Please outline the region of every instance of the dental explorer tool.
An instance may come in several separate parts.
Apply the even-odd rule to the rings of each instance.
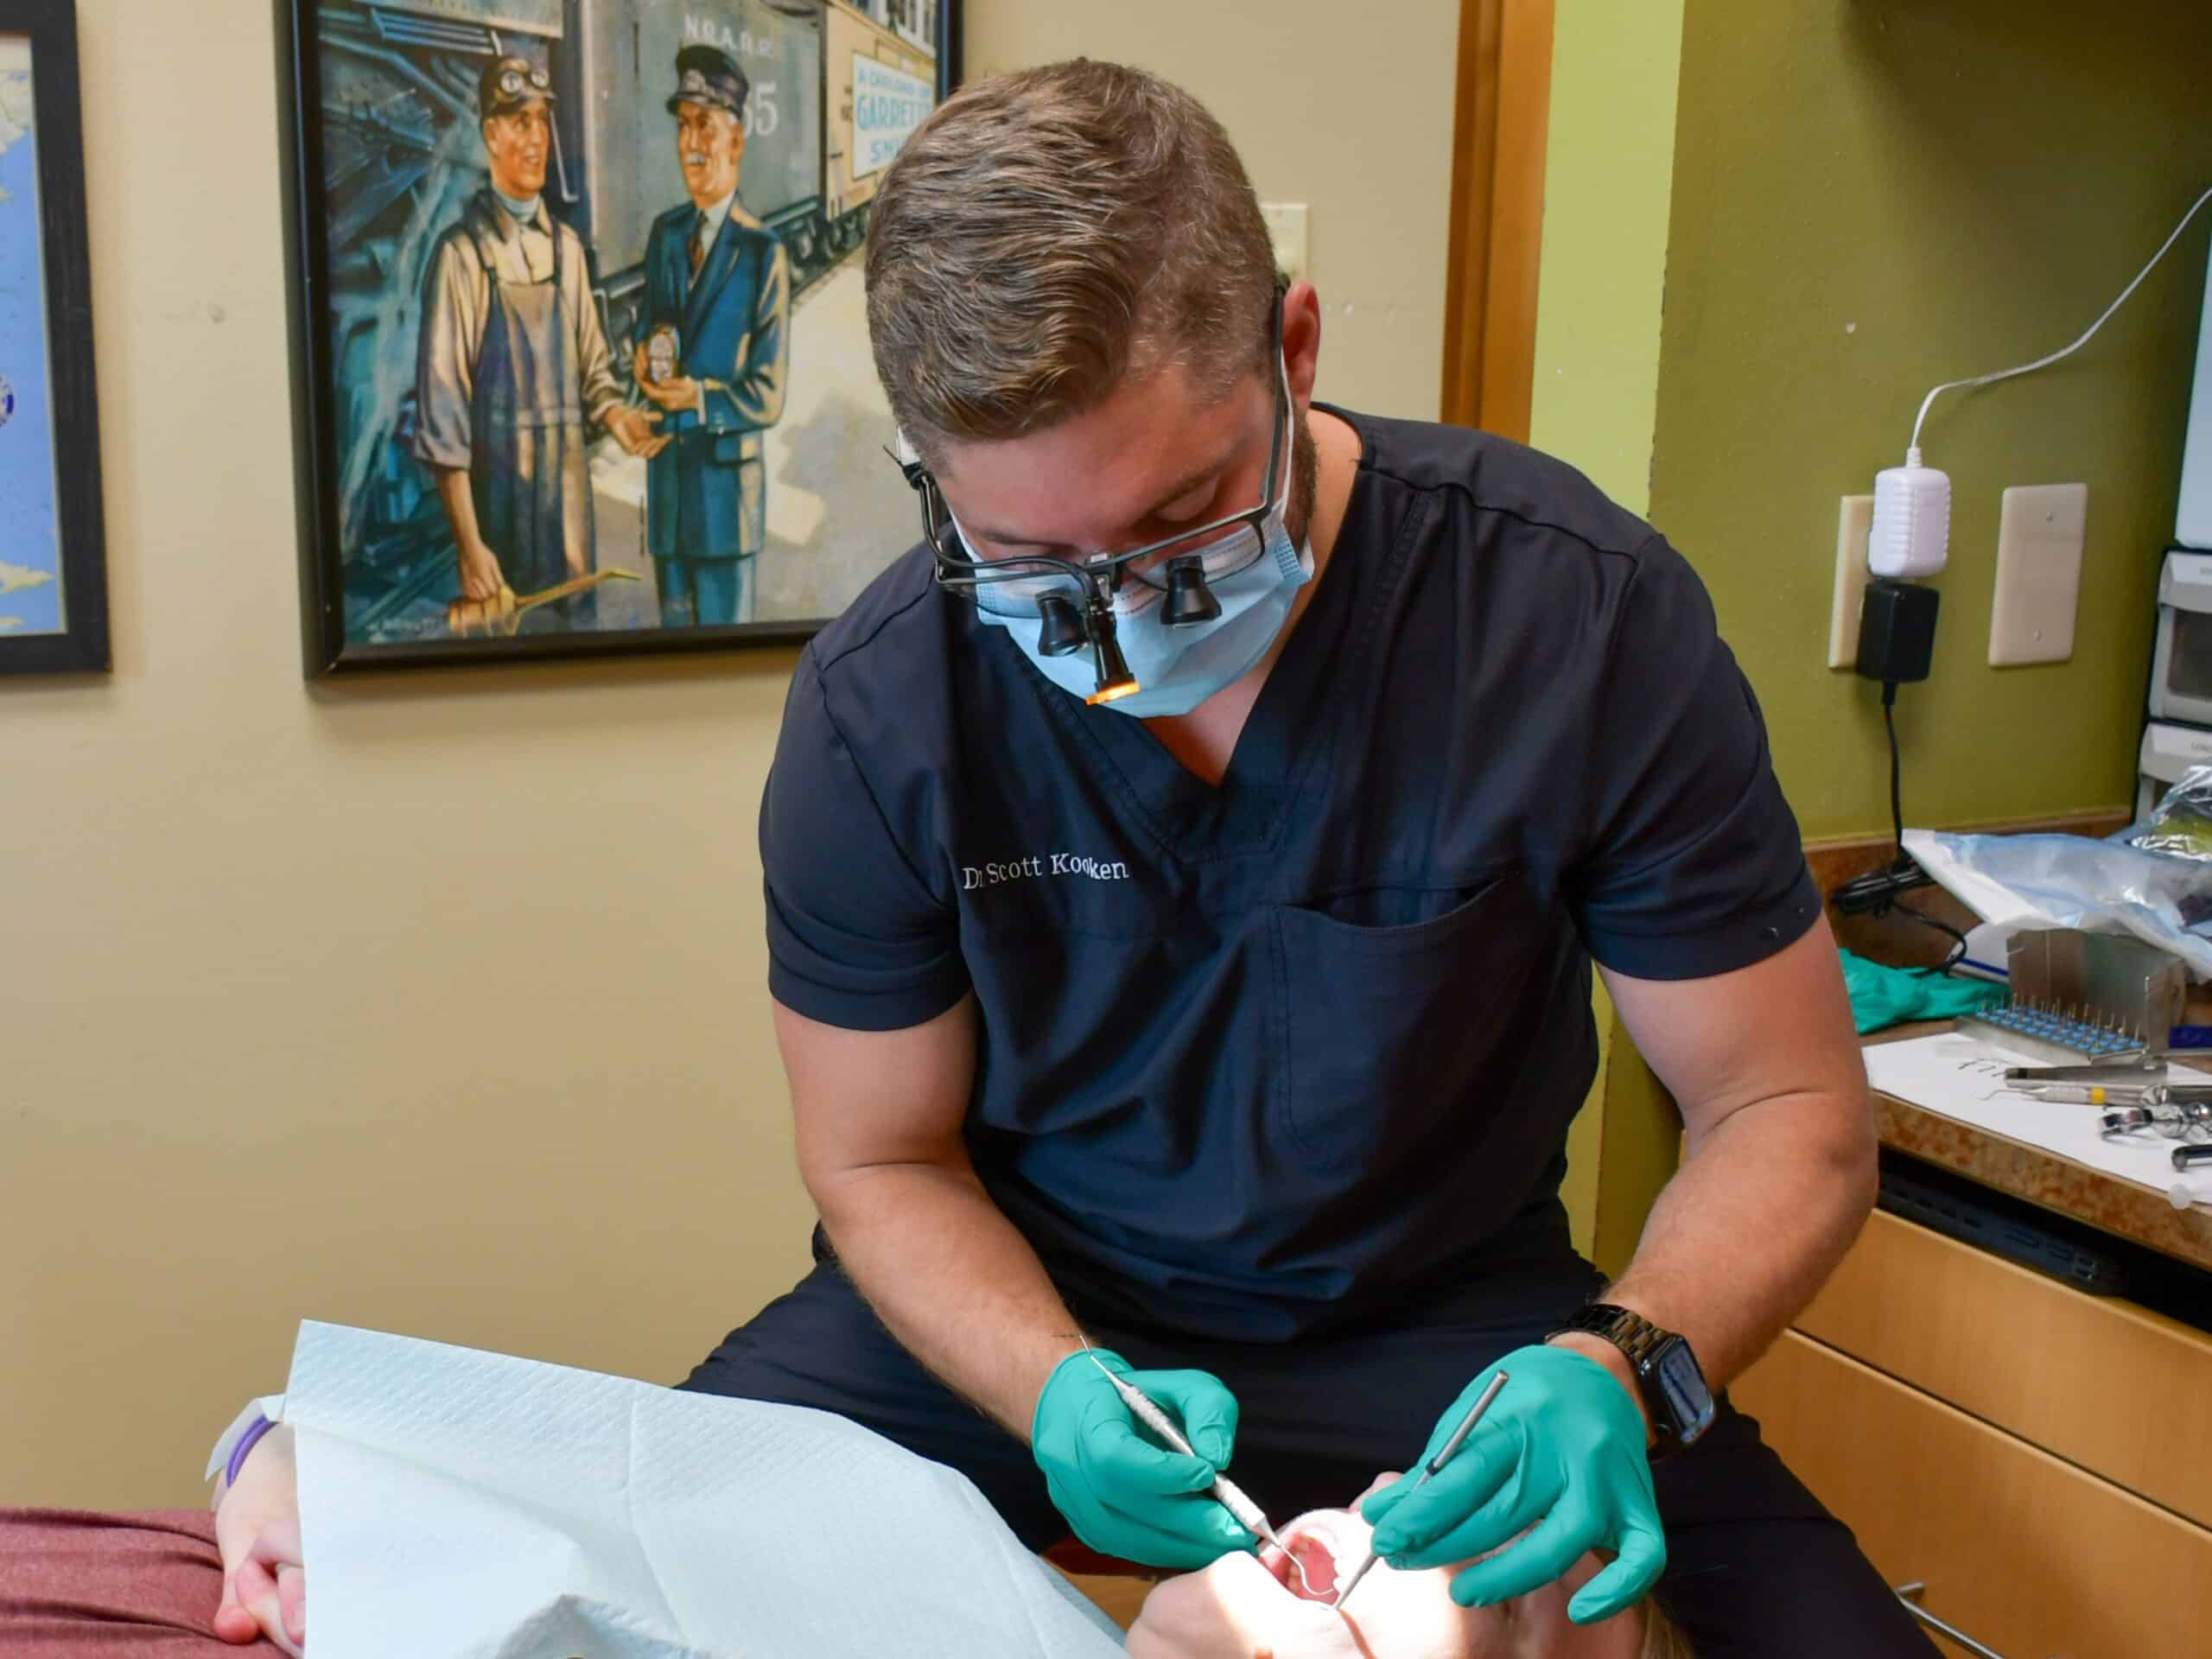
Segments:
[[[1176,1424],[1149,1396],[1105,1366],[1085,1339],[1084,1349],[1137,1419],[1180,1455],[1198,1457]],[[1302,1581],[1306,1581],[1303,1566],[1274,1532],[1263,1512],[1239,1487],[1218,1473],[1208,1491],[1247,1530],[1284,1554],[1298,1569]]]
[[[1497,1371],[1481,1393],[1459,1425],[1439,1452],[1424,1465],[1407,1495],[1409,1499],[1458,1452],[1507,1382],[1508,1373]],[[1337,1595],[1334,1605],[1340,1609],[1352,1591],[1379,1559],[1371,1548]]]

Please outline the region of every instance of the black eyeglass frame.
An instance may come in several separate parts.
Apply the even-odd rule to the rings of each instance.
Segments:
[[[1087,605],[1096,605],[1116,591],[1131,566],[1181,545],[1195,544],[1239,524],[1249,527],[1263,553],[1267,540],[1265,520],[1276,509],[1287,448],[1288,391],[1281,351],[1284,289],[1277,284],[1269,327],[1274,433],[1260,505],[1127,551],[1077,560],[1041,554],[1026,554],[985,561],[970,556],[961,540],[935,477],[918,459],[900,463],[902,472],[919,497],[925,537],[932,551],[938,585],[975,600],[977,589],[998,582],[1063,578],[1074,584]]]

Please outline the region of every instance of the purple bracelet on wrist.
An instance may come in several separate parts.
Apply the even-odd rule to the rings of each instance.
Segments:
[[[245,1459],[260,1439],[275,1426],[265,1414],[257,1413],[256,1421],[241,1436],[231,1455],[225,1471],[225,1484],[226,1488],[235,1485]]]

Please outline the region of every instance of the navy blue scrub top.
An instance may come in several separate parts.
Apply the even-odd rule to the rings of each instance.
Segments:
[[[1333,411],[1355,427],[1363,451],[1338,540],[1216,788],[1191,775],[1138,721],[1058,690],[966,601],[936,588],[925,549],[903,556],[802,653],[761,814],[772,995],[791,1010],[839,1027],[883,1031],[925,1022],[973,991],[982,1033],[967,1137],[979,1176],[1076,1307],[1217,1337],[1268,1341],[1448,1308],[1503,1316],[1516,1282],[1567,1253],[1559,1201],[1567,1131],[1595,1075],[1590,958],[1640,979],[1711,976],[1756,963],[1802,936],[1820,910],[1754,700],[1689,565],[1661,537],[1566,465],[1487,434]]]

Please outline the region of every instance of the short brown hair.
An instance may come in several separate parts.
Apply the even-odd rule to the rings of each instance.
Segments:
[[[875,364],[899,427],[926,457],[949,441],[997,440],[1040,429],[1099,403],[1122,383],[1179,363],[1202,397],[1216,397],[1265,355],[1274,282],[1272,249],[1251,184],[1223,127],[1190,93],[1143,70],[1078,59],[989,79],[946,101],[908,140],[886,176],[871,210],[866,267],[868,323]]]

